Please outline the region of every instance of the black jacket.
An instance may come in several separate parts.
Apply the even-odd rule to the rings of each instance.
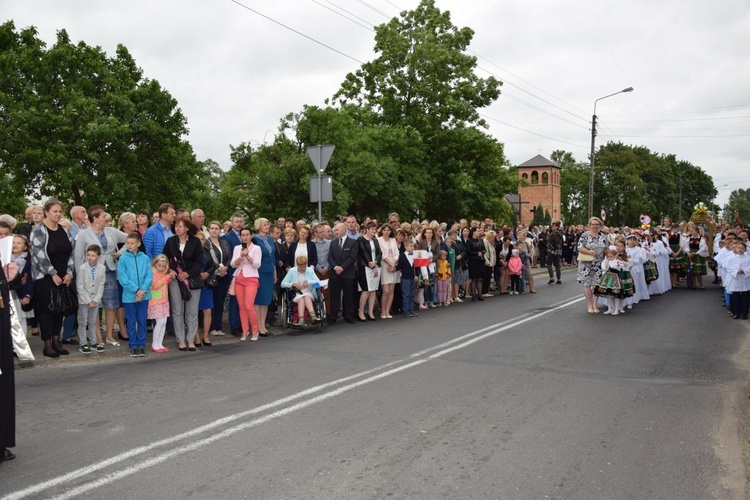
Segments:
[[[178,266],[192,278],[198,277],[202,271],[204,262],[203,263],[204,254],[201,242],[196,236],[189,236],[183,252],[180,253],[178,235],[167,238],[163,251],[169,261],[170,269],[177,271]]]
[[[378,266],[381,266],[382,252],[377,239],[367,240],[364,236],[356,240],[359,248],[358,253],[358,265],[363,269],[367,267],[372,258],[372,253],[370,243],[371,240],[374,244],[376,256],[375,261]]]
[[[358,245],[356,240],[346,237],[342,249],[340,245],[340,238],[333,239],[329,251],[329,264],[331,271],[331,279],[356,279],[355,265],[358,255]],[[343,271],[339,276],[334,272],[334,268],[338,266],[343,267]]]

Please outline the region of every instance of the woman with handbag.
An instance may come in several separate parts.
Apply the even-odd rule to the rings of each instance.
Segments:
[[[53,307],[52,300],[54,296],[65,296],[68,291],[75,298],[74,287],[70,288],[75,266],[72,238],[59,223],[62,218],[64,210],[63,204],[56,200],[49,200],[44,206],[44,220],[34,227],[30,236],[32,264],[32,276],[34,280],[34,294],[36,298],[35,316],[39,322],[44,348],[43,355],[54,358],[70,353],[61,346],[60,334],[64,317],[66,312]]]
[[[597,217],[592,217],[589,221],[588,230],[582,234],[579,240],[578,253],[578,266],[577,281],[584,285],[584,295],[587,301],[588,309],[588,313],[598,313],[597,299],[593,292],[593,287],[595,287],[602,273],[602,269],[601,265],[604,258],[604,251],[607,246],[606,236],[600,232],[602,227],[602,221]]]
[[[216,279],[216,285],[211,288],[214,307],[211,314],[211,321],[209,333],[212,335],[225,335],[222,331],[222,323],[224,308],[224,304],[229,284],[226,282],[232,278],[228,274],[232,251],[229,243],[221,237],[222,225],[217,221],[211,221],[208,227],[209,236],[204,246],[208,251],[212,260],[218,266],[211,279]]]
[[[196,351],[195,341],[198,325],[198,314],[200,299],[200,290],[203,286],[203,249],[200,240],[195,236],[197,229],[188,217],[183,216],[175,219],[174,235],[167,239],[164,246],[164,253],[167,257],[170,264],[170,269],[169,273],[172,279],[168,286],[169,291],[170,307],[177,342],[180,351]]]
[[[200,241],[204,253],[203,260],[203,269],[201,273],[201,277],[204,285],[200,292],[199,310],[203,315],[203,329],[202,342],[196,342],[196,347],[206,346],[211,348],[212,344],[209,337],[210,329],[212,319],[212,311],[214,307],[212,288],[215,288],[218,282],[215,276],[219,266],[213,259],[209,249],[206,246],[206,238],[202,231],[197,230],[196,235]],[[195,335],[199,341],[201,340],[201,334]]]

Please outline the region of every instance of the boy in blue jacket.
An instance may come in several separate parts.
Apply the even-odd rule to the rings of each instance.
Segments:
[[[122,254],[118,261],[118,280],[123,289],[122,302],[125,312],[131,357],[145,357],[146,337],[147,333],[146,324],[148,305],[150,298],[150,286],[153,279],[150,260],[147,255],[139,251],[142,239],[138,232],[132,232],[127,235],[126,246],[127,251]]]

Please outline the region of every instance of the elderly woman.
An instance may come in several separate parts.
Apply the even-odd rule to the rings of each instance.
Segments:
[[[131,212],[123,212],[118,219],[118,229],[126,235],[132,232],[139,232],[143,237],[143,235],[140,231],[138,220],[143,216],[138,216]],[[139,249],[140,252],[145,253],[145,245],[141,242]],[[122,254],[121,250],[124,245],[118,245],[118,252]]]
[[[584,285],[584,293],[587,303],[589,313],[598,313],[597,300],[593,293],[593,287],[595,287],[602,273],[602,269],[601,265],[604,258],[604,253],[607,243],[605,235],[601,233],[602,221],[596,217],[592,217],[589,221],[588,225],[589,229],[582,234],[579,240],[578,249],[578,266],[577,281]]]
[[[164,246],[164,254],[168,260],[170,268],[169,273],[172,279],[168,285],[170,305],[170,313],[173,319],[176,340],[180,351],[196,351],[195,338],[198,327],[198,313],[201,293],[204,258],[203,248],[200,239],[196,237],[197,229],[187,216],[175,218],[174,235],[167,239]],[[184,300],[180,291],[178,280],[190,288],[191,296],[189,300]]]
[[[314,299],[311,287],[320,282],[312,267],[308,266],[307,256],[301,255],[296,258],[296,267],[292,267],[287,274],[281,284],[281,288],[292,289],[298,291],[292,300],[298,305],[298,326],[305,327],[305,311],[308,312],[313,323],[319,322],[322,319],[316,315],[313,301]]]
[[[106,343],[117,347],[121,344],[113,337],[114,323],[117,312],[121,307],[121,299],[122,293],[117,278],[117,260],[121,254],[119,249],[125,242],[127,233],[115,229],[107,225],[107,215],[102,205],[93,205],[88,210],[90,226],[80,231],[75,241],[75,264],[76,268],[87,262],[86,257],[87,248],[92,244],[101,247],[101,256],[100,260],[104,265],[106,271],[105,276],[104,291],[101,302],[101,307],[105,309]],[[127,340],[124,315],[124,310],[118,317],[122,339]]]
[[[39,322],[44,348],[43,352],[44,356],[56,358],[69,352],[61,347],[60,334],[63,322],[63,314],[51,312],[49,306],[53,288],[70,285],[75,267],[75,259],[72,239],[69,234],[60,224],[64,210],[63,204],[56,200],[50,200],[43,206],[44,219],[32,229],[30,236],[32,264],[32,276],[34,280],[34,293],[36,300],[35,315]]]

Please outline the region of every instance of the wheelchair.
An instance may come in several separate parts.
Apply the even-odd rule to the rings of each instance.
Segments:
[[[313,296],[312,302],[315,313],[320,319],[317,323],[313,323],[308,320],[305,322],[305,326],[298,325],[295,320],[298,316],[297,305],[293,300],[297,292],[293,289],[281,289],[281,301],[280,314],[283,329],[287,330],[291,329],[302,330],[306,329],[308,323],[314,327],[316,327],[322,332],[325,328],[327,322],[326,315],[325,304],[321,288],[312,289],[311,292]],[[302,312],[307,315],[307,310]]]

